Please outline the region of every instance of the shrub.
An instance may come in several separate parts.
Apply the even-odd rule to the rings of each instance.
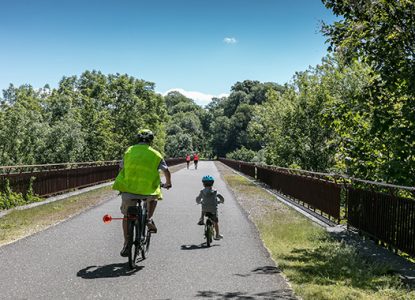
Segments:
[[[244,161],[249,162],[250,162],[253,160],[257,153],[254,151],[243,147],[241,148],[236,150],[232,152],[227,154],[226,157],[231,159]]]
[[[21,193],[13,192],[10,187],[10,183],[8,179],[4,181],[0,191],[0,210],[4,210],[34,202],[38,202],[43,199],[34,194],[33,189],[33,181],[36,179],[33,176],[30,180],[28,191],[24,195]]]

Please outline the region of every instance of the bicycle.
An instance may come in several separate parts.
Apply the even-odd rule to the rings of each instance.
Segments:
[[[140,262],[145,259],[149,250],[151,238],[151,231],[148,230],[147,225],[147,199],[144,195],[143,198],[133,199],[138,203],[133,206],[129,206],[127,210],[127,218],[113,218],[109,215],[105,215],[103,218],[104,223],[108,223],[115,219],[122,220],[127,219],[127,233],[128,239],[127,243],[128,251],[128,263],[130,268],[132,269],[136,268],[137,258]],[[161,187],[169,189],[171,187],[164,184],[161,184]]]
[[[147,254],[149,250],[151,238],[151,231],[148,230],[147,225],[147,198],[135,199],[137,201],[137,205],[128,207],[127,212],[127,231],[129,252],[128,259],[129,266],[132,270],[136,267],[137,257],[141,256],[141,261],[145,259]],[[171,186],[161,183],[161,187],[167,189],[171,187]]]
[[[214,215],[208,212],[206,214],[205,212],[206,220],[204,230],[204,238],[206,239],[206,243],[207,247],[210,247],[213,240],[214,230],[214,221],[213,219]]]
[[[147,254],[149,250],[151,238],[151,233],[146,226],[147,222],[147,198],[141,199],[134,199],[137,201],[137,205],[128,207],[127,214],[127,225],[128,247],[129,248],[128,253],[128,263],[130,268],[133,269],[136,267],[137,258],[141,256],[141,261],[145,259]]]

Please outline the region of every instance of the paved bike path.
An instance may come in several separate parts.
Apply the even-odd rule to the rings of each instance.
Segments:
[[[292,294],[287,284],[264,249],[255,229],[245,216],[222,180],[213,162],[200,161],[197,170],[183,168],[172,175],[173,189],[164,192],[164,200],[159,203],[155,216],[155,220],[160,232],[152,237],[149,258],[139,263],[138,270],[130,271],[125,258],[118,256],[122,243],[121,223],[114,221],[106,226],[102,222],[102,216],[107,213],[113,216],[119,216],[120,197],[116,198],[58,225],[12,244],[0,248],[0,299],[201,299],[293,299]],[[202,234],[203,226],[196,226],[200,213],[200,206],[195,205],[195,198],[201,188],[201,177],[207,174],[213,175],[216,179],[215,186],[225,198],[225,204],[219,206],[219,215],[221,231],[225,238],[220,241],[214,241],[212,248],[207,248],[202,245],[204,241]]]

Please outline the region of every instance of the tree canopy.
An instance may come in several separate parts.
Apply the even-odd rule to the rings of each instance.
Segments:
[[[148,127],[156,133],[155,147],[164,153],[165,131],[165,123],[167,119],[167,110],[163,97],[154,92],[154,84],[125,75],[116,74],[107,76],[97,71],[85,71],[79,78],[75,76],[63,77],[58,88],[52,90],[48,87],[35,91],[29,84],[18,87],[11,85],[3,93],[0,109],[1,122],[0,135],[2,142],[0,146],[0,164],[4,165],[106,160],[120,159],[126,147],[133,143],[138,129],[144,127]]]

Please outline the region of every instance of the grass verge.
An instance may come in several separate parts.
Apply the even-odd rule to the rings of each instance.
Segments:
[[[116,196],[116,192],[112,190],[110,186],[106,186],[98,189],[74,196],[61,200],[42,205],[36,207],[23,210],[15,210],[0,219],[0,246],[6,244],[10,243],[21,238],[43,230],[52,225],[60,222],[89,208],[98,204],[108,199]]]
[[[262,240],[281,270],[289,280],[294,290],[295,294],[305,299],[415,299],[415,291],[411,290],[403,284],[397,275],[393,274],[389,265],[379,263],[369,257],[361,255],[353,245],[338,239],[297,212],[275,200],[274,197],[242,176],[237,175],[225,167],[218,166],[219,170],[237,198],[259,230]]]

